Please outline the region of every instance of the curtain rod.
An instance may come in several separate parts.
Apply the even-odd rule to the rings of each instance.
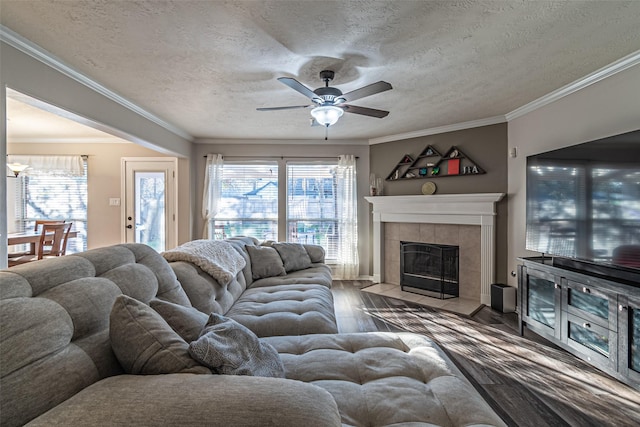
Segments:
[[[258,160],[265,159],[295,159],[299,158],[308,159],[336,159],[340,156],[331,156],[327,157],[317,156],[248,156],[244,155],[236,156],[224,156],[223,154],[223,158],[227,157],[232,158],[250,158]],[[207,154],[202,157],[207,158]],[[354,158],[359,159],[359,155]]]
[[[30,154],[17,154],[11,153],[13,154],[6,154],[7,158],[9,155],[20,156],[40,156],[44,157],[51,156],[79,156],[86,160],[88,159],[89,155],[84,154],[68,155],[70,154],[58,155],[46,155],[36,154],[38,155]]]

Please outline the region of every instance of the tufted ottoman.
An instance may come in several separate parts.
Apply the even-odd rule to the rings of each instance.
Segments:
[[[426,337],[408,333],[360,333],[352,334],[274,337],[262,338],[278,349],[284,364],[287,378],[313,384],[326,390],[333,396],[338,406],[343,426],[379,426],[402,425],[442,426],[505,425],[451,361],[436,344]]]
[[[336,321],[333,306],[333,297],[329,288],[320,284],[289,284],[247,289],[226,314],[227,317],[231,318],[249,328],[259,337],[286,335],[297,335],[317,333],[337,333]]]

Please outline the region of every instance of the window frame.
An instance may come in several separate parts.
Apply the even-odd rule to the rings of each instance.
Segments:
[[[278,185],[277,200],[278,206],[276,223],[277,223],[277,241],[289,241],[289,225],[290,221],[298,221],[305,220],[299,218],[290,220],[289,216],[288,195],[288,165],[326,165],[332,167],[338,167],[338,157],[329,157],[320,159],[316,158],[292,157],[288,158],[282,157],[236,157],[230,156],[224,158],[223,171],[224,177],[224,167],[230,164],[235,165],[267,164],[271,163],[278,167],[277,179]],[[216,222],[221,221],[228,221],[241,220],[241,218],[224,217],[217,213],[212,222],[211,228],[212,232],[210,239],[219,239],[230,237],[226,232],[221,232],[220,227],[216,228]],[[308,220],[315,220],[334,221],[337,229],[337,219],[308,218]],[[329,256],[325,258],[325,263],[331,264],[337,261]],[[334,190],[334,197],[338,196]],[[260,236],[252,236],[260,239]],[[285,185],[280,185],[280,183],[285,183]],[[328,248],[324,249],[328,253]],[[210,226],[209,223],[204,226]]]

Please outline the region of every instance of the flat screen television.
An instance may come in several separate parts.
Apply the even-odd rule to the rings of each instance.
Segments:
[[[640,130],[567,147],[527,157],[526,187],[526,249],[553,257],[553,265],[585,272],[640,286]]]

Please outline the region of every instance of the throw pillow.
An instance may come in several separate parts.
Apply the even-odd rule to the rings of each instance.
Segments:
[[[110,316],[110,339],[113,351],[126,373],[133,374],[201,373],[210,375],[210,370],[200,364],[189,355],[188,344],[163,320],[161,316],[145,304],[125,295],[119,295],[115,301]]]
[[[302,244],[294,243],[274,243],[272,246],[277,250],[284,264],[284,267],[287,272],[299,270],[311,267],[312,262],[306,250]]]
[[[255,246],[247,245],[245,247],[251,259],[251,264],[252,278],[255,280],[263,278],[286,275],[286,271],[282,260],[278,252],[274,248],[266,246]]]
[[[189,351],[192,357],[219,374],[236,375],[247,375],[284,378],[284,368],[278,352],[269,344],[262,341],[249,329],[233,320],[217,314],[212,313],[198,340],[193,342],[189,346]]]
[[[183,338],[187,343],[198,339],[201,331],[207,323],[208,315],[200,311],[193,307],[188,307],[158,299],[152,299],[149,304],[151,308],[161,315],[161,316],[181,338]]]
[[[316,245],[310,244],[312,245],[304,245],[304,246],[308,253],[312,263],[324,263],[325,259],[325,251],[322,246]]]

